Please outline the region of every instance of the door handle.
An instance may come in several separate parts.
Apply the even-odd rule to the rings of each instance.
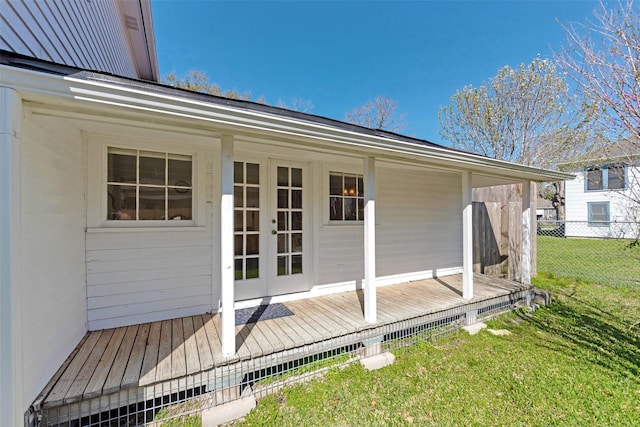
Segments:
[[[272,232],[272,235],[277,235],[278,232],[276,230],[272,230],[271,234]]]

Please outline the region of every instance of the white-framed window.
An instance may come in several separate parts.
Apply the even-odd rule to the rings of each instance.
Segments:
[[[364,186],[362,174],[348,173],[333,171],[329,171],[329,222],[355,222],[364,220]]]
[[[591,202],[587,203],[588,211],[588,225],[596,227],[606,227],[610,225],[610,219],[609,202],[608,201],[604,202]]]
[[[626,167],[624,163],[616,163],[602,166],[589,166],[585,168],[585,173],[586,177],[585,182],[585,191],[623,190],[626,188]]]
[[[167,152],[107,147],[107,208],[106,217],[107,221],[177,221],[193,219],[193,156]]]

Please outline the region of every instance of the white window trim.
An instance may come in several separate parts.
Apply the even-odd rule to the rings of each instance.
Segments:
[[[323,171],[321,191],[322,196],[322,217],[323,227],[327,226],[332,227],[355,227],[362,228],[364,225],[364,220],[331,220],[329,212],[330,204],[330,176],[331,172],[337,172],[347,174],[359,175],[364,176],[364,172],[362,167],[358,167],[353,165],[337,163],[325,163],[323,166]],[[378,186],[376,182],[376,192]]]
[[[136,231],[152,229],[173,230],[189,228],[201,228],[206,226],[206,156],[201,149],[176,143],[163,139],[127,138],[120,135],[111,135],[93,134],[86,138],[88,142],[87,219],[87,230],[104,229],[116,230],[121,229]],[[108,210],[107,191],[108,150],[110,148],[144,150],[189,156],[192,158],[192,219],[179,221],[161,220],[144,220],[126,221],[108,220],[106,214]]]

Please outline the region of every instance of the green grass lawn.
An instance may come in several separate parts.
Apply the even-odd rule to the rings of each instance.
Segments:
[[[587,279],[598,283],[616,285],[640,285],[640,246],[629,247],[630,240],[567,238],[560,238],[548,236],[537,236],[538,251],[537,255],[538,271],[552,273],[558,276]]]
[[[510,336],[495,336],[483,331],[474,336],[459,332],[440,340],[396,351],[396,363],[378,371],[367,372],[358,364],[330,372],[320,379],[287,388],[262,400],[240,425],[253,426],[396,426],[409,425],[458,426],[462,425],[519,426],[623,426],[640,425],[640,288],[607,287],[544,276],[535,280],[538,287],[552,291],[554,301],[550,307],[531,312],[524,310],[504,315],[490,322],[489,328],[510,330]]]

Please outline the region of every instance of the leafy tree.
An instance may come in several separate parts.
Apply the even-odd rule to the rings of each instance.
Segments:
[[[547,167],[583,152],[592,140],[593,128],[589,125],[592,111],[587,103],[578,104],[570,97],[568,85],[551,60],[535,57],[531,63],[512,68],[508,66],[499,69],[497,75],[478,87],[467,86],[457,91],[451,98],[451,105],[439,109],[440,135],[455,147],[494,158],[530,165]]]
[[[377,96],[371,101],[366,102],[364,105],[356,108],[350,112],[346,113],[345,120],[350,123],[374,129],[382,129],[395,132],[403,129],[407,126],[404,120],[404,114],[397,113],[398,103],[392,99],[381,96]]]

